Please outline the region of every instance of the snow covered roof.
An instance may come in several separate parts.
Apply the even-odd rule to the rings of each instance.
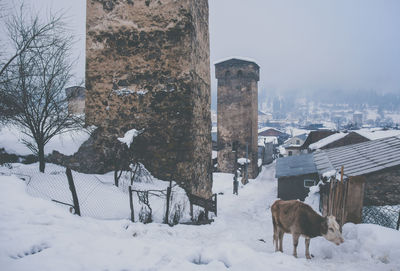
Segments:
[[[348,133],[344,133],[340,132],[341,133],[336,133],[322,139],[314,143],[309,146],[310,149],[313,150],[319,149],[325,146],[342,138],[343,138],[348,135]]]
[[[276,166],[276,178],[302,175],[316,173],[318,172],[314,162],[312,154],[302,154],[304,155],[299,155],[286,157],[277,159]]]
[[[274,131],[279,134],[285,134],[285,132],[283,132],[283,131],[273,127],[263,127],[259,129],[258,130],[258,134],[259,134],[266,131]]]
[[[346,176],[358,176],[378,171],[387,168],[400,165],[400,136],[374,140],[356,144],[324,150],[318,150],[313,155],[315,163],[319,173],[321,175],[330,170],[340,170],[341,166],[344,166],[344,171]]]
[[[317,131],[311,131],[308,136],[302,147],[302,149],[306,149],[312,144],[317,142],[322,139],[336,133],[334,131],[326,130],[319,130]]]
[[[373,140],[385,138],[389,137],[396,136],[400,135],[400,130],[358,130],[354,132],[356,132],[362,136],[363,136],[371,140]]]
[[[304,134],[300,134],[293,137],[296,137],[304,141],[307,139],[308,134],[306,133],[302,133]]]

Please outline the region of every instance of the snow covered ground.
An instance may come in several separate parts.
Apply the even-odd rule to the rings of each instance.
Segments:
[[[214,193],[225,193],[218,196],[218,216],[213,224],[200,226],[179,225],[172,227],[156,223],[149,224],[133,223],[127,220],[101,220],[88,217],[78,217],[67,212],[64,208],[49,201],[27,195],[25,182],[13,176],[0,176],[0,270],[186,270],[353,270],[400,270],[400,232],[374,225],[362,225],[346,224],[342,230],[346,242],[339,247],[320,237],[311,240],[310,251],[315,256],[311,261],[304,258],[304,242],[302,238],[298,248],[298,259],[291,256],[292,244],[290,235],[285,235],[284,244],[284,253],[275,253],[272,241],[272,222],[269,208],[276,198],[276,181],[274,177],[274,164],[264,167],[259,177],[243,187],[239,187],[239,196],[232,195],[232,175],[219,173],[214,174]]]
[[[90,135],[88,130],[81,130],[79,131],[72,131],[59,135],[54,136],[45,146],[45,153],[49,154],[56,150],[66,155],[72,155],[78,150],[82,143],[88,139]],[[4,148],[6,152],[11,154],[26,155],[32,154],[31,150],[28,149],[25,144],[22,143],[23,140],[27,140],[33,142],[32,140],[21,132],[20,128],[10,125],[6,126],[0,127],[0,148]]]

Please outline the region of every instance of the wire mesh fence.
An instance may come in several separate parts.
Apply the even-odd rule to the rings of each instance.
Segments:
[[[377,224],[382,226],[399,230],[400,216],[400,205],[393,206],[364,206],[362,212],[362,222],[365,223]]]
[[[170,224],[175,224],[191,220],[189,209],[189,200],[185,191],[174,183],[171,188],[171,192],[169,200],[169,212],[166,211],[167,193],[169,182],[159,180],[146,173],[144,169],[137,169],[137,174],[135,175],[128,171],[121,173],[117,188],[115,182],[113,173],[101,175],[87,174],[72,172],[73,181],[75,186],[81,215],[101,219],[131,219],[131,214],[129,194],[129,185],[133,189],[132,200],[134,211],[136,215],[135,222],[166,222]],[[31,165],[16,165],[9,167],[0,167],[0,174],[7,175],[15,175],[26,181],[26,190],[29,195],[51,201],[70,210],[74,211],[74,207],[73,199],[64,167],[49,164],[46,168],[45,174],[38,171],[38,167]],[[166,212],[169,218],[165,219]]]

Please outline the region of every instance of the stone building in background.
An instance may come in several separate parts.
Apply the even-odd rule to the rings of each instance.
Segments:
[[[99,127],[99,138],[95,144],[104,165],[102,172],[112,170],[111,166],[103,161],[113,156],[113,142],[127,131],[134,128],[143,132],[135,139],[133,148],[136,156],[155,177],[165,180],[174,180],[181,184],[188,192],[204,197],[210,197],[212,192],[210,86],[209,42],[208,17],[208,0],[148,0],[144,1],[116,0],[109,1],[87,0],[86,53],[86,124]]]
[[[246,142],[248,145],[248,156],[250,163],[248,170],[249,178],[255,178],[258,174],[258,150],[257,146],[258,140],[258,94],[259,66],[253,62],[237,59],[232,59],[215,64],[216,76],[218,80],[218,119],[217,123],[218,127],[218,134],[217,138],[218,146],[218,169],[223,172],[233,173],[234,169],[235,155],[232,151],[232,143],[237,140],[239,144],[238,158],[245,157],[246,153]]]
[[[70,87],[65,89],[66,94],[68,98],[68,112],[71,114],[84,114],[85,110],[85,105],[86,89],[83,87],[77,86],[73,86],[75,87]]]

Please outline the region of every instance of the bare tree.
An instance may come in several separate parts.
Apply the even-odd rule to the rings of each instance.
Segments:
[[[39,157],[39,170],[44,173],[45,167],[45,158],[44,147],[54,136],[73,129],[78,129],[82,123],[80,118],[68,112],[68,98],[65,93],[65,86],[70,82],[72,64],[69,53],[73,38],[66,30],[61,17],[50,16],[49,22],[42,23],[37,15],[25,21],[22,9],[18,15],[12,17],[8,24],[9,37],[14,45],[16,52],[4,65],[0,71],[2,80],[0,86],[0,112],[5,122],[15,124],[22,128],[22,132],[31,139],[24,142],[31,151]]]
[[[63,24],[61,20],[62,18],[61,14],[50,15],[46,23],[41,23],[38,15],[30,16],[26,14],[23,2],[19,7],[19,11],[9,17],[6,21],[6,27],[8,31],[8,36],[14,46],[14,53],[0,63],[0,78],[12,62],[16,60],[16,58],[25,52],[35,47],[34,41],[48,38],[55,28],[59,27]],[[0,8],[2,8],[6,5],[2,2],[0,2]],[[4,17],[4,14],[1,14],[0,17]],[[31,18],[27,20],[24,18]]]

